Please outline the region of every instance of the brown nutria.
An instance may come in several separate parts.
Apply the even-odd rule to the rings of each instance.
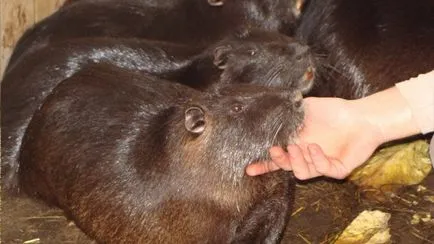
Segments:
[[[16,191],[17,187],[16,175],[19,165],[17,157],[28,124],[35,111],[40,107],[48,94],[63,80],[90,64],[99,63],[109,63],[127,69],[146,74],[171,76],[172,73],[176,73],[178,66],[183,66],[185,57],[191,55],[186,48],[178,48],[170,44],[171,53],[180,57],[176,59],[166,55],[164,51],[167,45],[163,43],[150,45],[134,39],[123,41],[119,39],[94,39],[92,40],[80,40],[63,43],[55,43],[44,48],[36,49],[28,53],[6,71],[2,83],[1,95],[2,111],[1,121],[2,145],[1,152],[2,170],[2,181],[4,189]]]
[[[43,46],[55,41],[85,37],[144,38],[162,41],[167,41],[205,47],[234,31],[255,28],[270,31],[277,31],[290,35],[294,32],[296,18],[291,10],[296,4],[296,0],[262,0],[228,1],[222,6],[212,6],[205,0],[167,0],[163,1],[127,0],[80,0],[66,5],[50,16],[38,23],[26,32],[18,42],[9,63],[14,64],[16,59],[29,50]]]
[[[231,84],[235,82],[256,84],[266,86],[275,86],[302,91],[302,93],[307,93],[311,88],[314,82],[315,74],[314,59],[308,47],[299,43],[293,38],[275,32],[253,31],[249,30],[227,37],[213,46],[214,58],[213,63],[222,71],[220,75],[219,83],[224,84]]]
[[[317,67],[319,73],[326,73],[331,70],[332,77],[322,77],[321,81],[316,80],[313,95],[336,96],[346,98],[358,98],[389,87],[396,83],[430,71],[434,69],[434,1],[428,0],[409,1],[405,0],[353,0],[349,1],[341,0],[310,0],[304,8],[298,31],[298,36],[319,53],[328,57],[321,60],[327,72]]]
[[[15,189],[17,185],[16,174],[18,167],[17,157],[24,134],[31,117],[54,87],[62,81],[81,69],[91,64],[100,63],[109,63],[125,69],[151,75],[185,84],[191,87],[202,90],[235,83],[251,83],[266,86],[276,86],[306,92],[311,86],[314,77],[310,54],[306,47],[299,44],[292,39],[276,32],[250,31],[230,36],[202,51],[184,45],[138,39],[106,38],[85,38],[53,43],[45,47],[27,53],[6,72],[2,83],[1,98],[3,112],[2,121],[2,176],[3,186],[7,189]],[[44,59],[40,57],[49,57]]]
[[[244,169],[251,161],[267,159],[267,149],[272,145],[284,145],[294,136],[303,116],[300,92],[272,88],[257,87],[253,85],[241,85],[226,87],[212,93],[204,93],[173,82],[168,82],[126,70],[100,64],[80,71],[57,86],[34,115],[24,139],[20,157],[20,183],[26,192],[58,206],[87,234],[102,243],[276,243],[280,238],[287,221],[293,194],[294,181],[289,173],[282,171],[252,178],[245,175]]]

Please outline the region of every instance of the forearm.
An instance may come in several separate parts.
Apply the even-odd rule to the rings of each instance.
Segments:
[[[411,109],[413,117],[420,129],[423,134],[426,134],[430,132],[434,131],[434,70],[428,73],[420,75],[416,77],[403,82],[397,83],[396,86],[400,92],[405,98],[409,105]]]
[[[352,105],[363,114],[372,125],[378,128],[381,132],[378,136],[379,143],[383,143],[389,141],[402,138],[421,133],[427,133],[434,130],[434,72],[433,72],[399,83],[393,87],[364,98],[352,101]]]
[[[360,113],[364,115],[368,122],[380,132],[375,136],[378,136],[377,140],[380,144],[397,139],[406,137],[417,134],[421,132],[412,115],[411,109],[407,102],[396,87],[392,87],[383,91],[379,92],[367,97],[353,101],[355,108],[360,111]]]

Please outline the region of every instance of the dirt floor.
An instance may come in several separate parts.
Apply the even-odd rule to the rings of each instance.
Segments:
[[[355,186],[347,182],[329,181],[319,179],[298,184],[296,201],[290,222],[284,238],[283,243],[301,244],[312,243],[333,243],[333,241],[358,214],[364,210],[380,210],[390,213],[392,216],[389,222],[392,236],[392,243],[407,244],[419,244],[434,243],[434,222],[428,223],[411,224],[412,216],[417,213],[434,215],[434,203],[430,201],[434,194],[434,173],[432,172],[421,185],[425,187],[413,186],[404,188],[397,194],[383,194],[383,202],[376,200],[367,199]],[[2,243],[6,244],[25,243],[40,243],[55,244],[66,243],[83,244],[94,243],[63,216],[62,211],[50,208],[42,204],[24,197],[12,197],[2,193]]]
[[[356,186],[346,182],[341,183],[330,181],[318,180],[314,182],[299,184],[296,203],[283,243],[293,243],[298,244],[315,243],[333,243],[334,240],[356,216],[364,210],[379,210],[391,214],[391,218],[389,222],[391,236],[391,243],[404,244],[423,244],[434,243],[434,221],[427,223],[411,224],[414,214],[419,214],[424,216],[428,214],[434,217],[434,202],[432,202],[434,195],[434,174],[432,171],[429,176],[419,185],[405,187],[395,194],[387,192],[375,194],[376,198],[366,197],[371,194],[362,193]]]

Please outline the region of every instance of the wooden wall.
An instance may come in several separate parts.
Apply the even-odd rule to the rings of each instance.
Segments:
[[[0,49],[0,77],[2,77],[4,69],[11,54],[15,44],[25,30],[36,22],[47,16],[61,6],[65,0],[0,0],[0,38],[1,42]]]

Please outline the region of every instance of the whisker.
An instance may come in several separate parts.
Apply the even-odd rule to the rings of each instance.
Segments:
[[[348,75],[336,67],[332,65],[326,63],[322,65],[324,66],[322,67],[324,67],[335,72],[339,75],[347,79],[351,79]]]
[[[272,141],[272,145],[274,145],[278,134],[281,130],[283,127],[283,122],[281,122],[276,131],[273,137]]]
[[[277,78],[281,71],[281,68],[279,67],[274,67],[276,68],[272,69],[267,73],[268,79],[267,81],[268,85],[275,83],[276,78]]]
[[[315,56],[317,58],[326,58],[330,55],[323,53],[314,53],[313,56]]]

